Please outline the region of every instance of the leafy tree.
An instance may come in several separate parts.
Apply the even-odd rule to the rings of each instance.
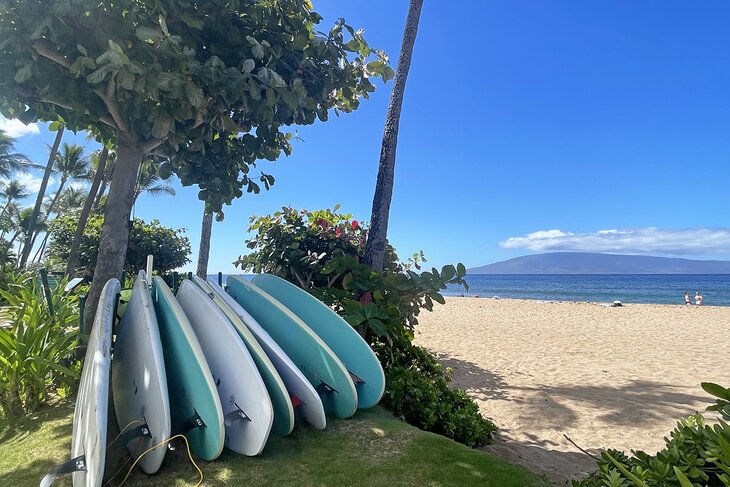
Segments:
[[[27,161],[27,157],[21,154],[12,152],[14,149],[15,139],[7,134],[4,130],[0,130],[0,177],[10,177],[13,172],[21,168]]]
[[[191,245],[187,237],[183,235],[185,229],[174,229],[162,226],[157,219],[148,223],[139,218],[134,218],[130,227],[130,235],[124,269],[132,275],[141,269],[145,268],[147,255],[151,254],[155,256],[155,268],[161,273],[179,268],[190,262]],[[67,261],[79,217],[77,212],[58,216],[51,222],[49,231],[51,240],[49,247],[49,255],[52,260],[63,264]],[[83,268],[85,275],[91,276],[97,259],[104,216],[92,213],[87,222],[79,247],[78,268]]]
[[[31,221],[36,222],[39,218],[43,201],[51,175],[53,171],[53,167],[64,132],[66,128],[61,124],[56,123],[51,125],[51,129],[56,129],[56,135],[53,144],[50,148],[48,161],[44,169],[44,172],[39,190],[31,216]],[[23,248],[19,267],[23,268],[29,257],[32,246],[33,234],[29,233],[23,243]]]
[[[21,183],[17,180],[13,179],[6,183],[0,183],[0,195],[4,198],[6,202],[0,215],[0,217],[5,216],[6,213],[13,201],[23,199],[29,196],[26,186]]]
[[[207,279],[210,247],[213,219],[213,212],[209,211],[207,207],[204,208],[201,230],[201,236],[198,255],[198,259],[196,271],[196,275],[202,279]]]
[[[393,74],[384,53],[370,49],[362,34],[340,20],[324,35],[316,29],[322,18],[307,0],[196,2],[185,0],[144,0],[47,2],[40,0],[7,3],[0,11],[0,110],[5,116],[29,120],[61,121],[72,130],[94,129],[102,142],[115,141],[118,154],[108,199],[94,280],[87,304],[87,317],[91,320],[104,282],[120,274],[129,237],[129,221],[138,169],[144,157],[153,153],[170,158],[168,170],[176,173],[184,185],[201,184],[201,195],[215,212],[241,194],[244,183],[250,191],[252,181],[240,177],[256,159],[275,160],[281,152],[290,153],[289,137],[280,131],[282,126],[312,124],[316,119],[327,120],[329,109],[346,113],[358,108],[359,100],[374,90],[371,77],[391,78]],[[219,159],[221,166],[211,167],[201,162],[208,151],[223,146],[229,157]]]
[[[403,98],[417,32],[423,0],[410,0],[409,9],[395,78],[387,114],[381,149],[378,173],[371,215],[371,226],[365,250],[365,263],[377,271],[383,270],[384,264],[390,206],[392,198],[397,142]]]

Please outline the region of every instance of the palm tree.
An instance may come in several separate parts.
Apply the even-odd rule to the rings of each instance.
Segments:
[[[54,169],[60,176],[59,186],[53,199],[47,209],[47,215],[51,214],[60,197],[67,182],[77,180],[89,180],[89,174],[90,164],[87,158],[83,156],[83,152],[84,148],[75,144],[70,144],[64,143],[61,151],[57,156],[54,162]]]
[[[100,186],[96,194],[93,206],[94,211],[98,209],[105,194],[114,172],[114,163],[116,159],[116,152],[110,150],[107,156],[105,168],[102,175]],[[92,164],[93,166],[93,159]]]
[[[44,173],[31,217],[32,222],[37,222],[40,214],[42,204],[50,177],[53,170],[53,166],[56,159],[65,128],[61,125],[56,134],[53,145],[50,148],[48,161],[44,169]],[[20,259],[19,267],[24,267],[29,256],[32,245],[32,241],[34,237],[32,232],[26,235],[23,247],[23,252]]]
[[[91,157],[93,177],[93,181],[81,211],[67,260],[66,274],[72,276],[75,270],[77,264],[80,244],[87,221],[97,194],[104,178],[107,174],[106,167],[109,156],[109,151],[107,147],[103,147],[102,151],[96,151]]]
[[[15,171],[22,168],[28,161],[27,157],[21,154],[13,152],[15,142],[14,138],[8,135],[5,131],[0,129],[0,177],[9,177]]]
[[[163,180],[159,175],[159,169],[162,162],[150,158],[143,160],[139,170],[134,195],[134,203],[141,193],[147,193],[153,196],[157,196],[168,195],[175,196],[175,189],[171,186],[167,180]]]
[[[11,180],[6,183],[0,183],[0,195],[7,201],[0,214],[0,218],[5,216],[6,213],[12,202],[18,200],[28,197],[27,187],[17,180]]]
[[[368,266],[377,271],[382,271],[384,266],[390,204],[392,199],[396,151],[400,117],[404,92],[418,27],[423,0],[410,0],[408,13],[390,101],[387,114],[381,149],[378,173],[371,215],[371,223],[365,248],[364,261]]]

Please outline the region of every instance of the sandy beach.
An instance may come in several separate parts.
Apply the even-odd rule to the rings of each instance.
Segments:
[[[730,307],[630,304],[619,307],[609,307],[594,303],[585,303],[451,297],[443,307],[421,314],[415,342],[436,354],[443,365],[453,369],[453,384],[466,389],[477,401],[483,414],[493,420],[500,428],[497,440],[485,450],[547,476],[562,486],[595,470],[595,462],[580,452],[565,439],[566,435],[583,448],[593,452],[609,447],[626,450],[641,449],[652,453],[663,446],[663,437],[672,430],[678,418],[703,409],[713,401],[700,387],[701,380],[730,385],[730,371],[719,357],[730,349]]]

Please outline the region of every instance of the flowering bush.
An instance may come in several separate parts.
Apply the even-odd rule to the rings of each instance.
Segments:
[[[461,264],[419,272],[425,259],[421,252],[415,254],[406,262],[400,262],[393,247],[387,246],[384,273],[378,273],[361,263],[368,228],[349,214],[339,214],[337,206],[331,210],[310,211],[287,208],[268,216],[251,217],[249,231],[257,232],[246,244],[253,252],[234,262],[244,270],[272,273],[303,288],[330,306],[350,323],[374,349],[386,372],[386,391],[383,404],[412,423],[424,429],[441,433],[471,446],[483,444],[496,428],[479,414],[475,404],[462,392],[451,391],[437,361],[427,352],[411,344],[421,309],[432,310],[435,303],[445,303],[441,292],[448,284],[468,286],[464,279],[467,269]],[[432,374],[422,375],[421,370],[432,370]]]

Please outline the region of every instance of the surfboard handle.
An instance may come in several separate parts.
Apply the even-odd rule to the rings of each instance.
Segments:
[[[62,475],[80,471],[87,471],[85,455],[81,455],[68,461],[63,464],[58,465],[51,469],[42,479],[38,487],[49,487]]]

